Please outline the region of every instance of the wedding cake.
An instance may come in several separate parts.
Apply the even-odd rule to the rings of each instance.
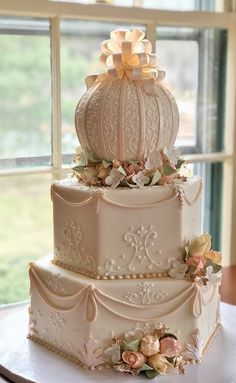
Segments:
[[[201,198],[202,182],[200,177],[187,175],[183,158],[174,146],[179,124],[178,108],[172,95],[161,83],[166,73],[156,68],[156,59],[150,43],[139,28],[131,31],[117,30],[112,32],[110,39],[102,43],[101,61],[106,65],[106,72],[99,75],[87,77],[86,82],[88,89],[79,102],[75,114],[75,124],[81,147],[76,154],[72,177],[53,183],[51,189],[54,223],[54,256],[52,260],[42,260],[30,264],[29,273],[31,286],[30,291],[31,296],[29,332],[30,339],[87,369],[100,369],[104,367],[111,367],[120,372],[127,372],[135,375],[142,373],[151,379],[160,374],[184,373],[185,364],[201,362],[220,324],[219,301],[219,287],[221,279],[221,254],[211,249],[211,238],[209,234],[201,234]]]

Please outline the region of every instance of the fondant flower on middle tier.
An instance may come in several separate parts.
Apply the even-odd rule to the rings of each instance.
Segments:
[[[194,272],[197,272],[203,269],[205,264],[206,264],[206,261],[203,255],[194,255],[192,256],[191,256],[186,259],[186,263],[188,266],[192,266],[196,267],[196,271]]]
[[[132,177],[132,181],[136,184],[137,184],[137,186],[141,188],[142,187],[144,187],[144,185],[149,183],[150,179],[147,175],[146,177],[142,171],[140,171]]]
[[[192,240],[187,248],[188,252],[190,256],[200,255],[204,255],[210,251],[211,247],[211,236],[207,233],[206,233],[196,237]]]
[[[188,270],[188,265],[184,263],[177,260],[175,260],[172,262],[172,266],[168,273],[169,276],[176,279],[180,279],[180,280],[185,278],[187,270]]]
[[[110,172],[109,177],[108,175],[105,179],[105,183],[113,188],[116,188],[124,178],[124,175],[115,168],[111,168],[113,169]]]

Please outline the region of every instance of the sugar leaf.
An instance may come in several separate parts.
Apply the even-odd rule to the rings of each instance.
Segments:
[[[117,169],[119,172],[125,176],[126,176],[126,173],[123,167],[121,166],[120,165]]]
[[[150,186],[151,184],[151,186],[156,184],[159,180],[161,177],[161,175],[159,171],[157,169],[152,178],[152,180]]]
[[[125,350],[138,351],[139,349],[140,344],[140,340],[136,339],[137,340],[134,340],[130,342],[124,342],[122,345],[123,350]]]

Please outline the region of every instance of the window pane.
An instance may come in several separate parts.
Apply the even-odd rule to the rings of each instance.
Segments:
[[[223,163],[197,163],[195,164],[190,164],[190,168],[192,169],[194,175],[198,175],[202,177],[203,184],[202,199],[202,232],[209,232],[212,236],[212,246],[216,251],[221,249],[220,237],[221,229],[221,218],[222,196],[223,169]]]
[[[23,19],[12,19],[6,18],[0,18],[0,50],[1,54],[0,67],[0,96],[1,100],[0,109],[1,120],[0,125],[0,133],[1,137],[0,144],[0,164],[2,168],[13,167],[17,167],[33,165],[45,165],[51,163],[51,90],[50,47],[49,24],[47,20]],[[36,158],[40,156],[45,156],[39,160]]]
[[[130,7],[134,5],[140,6],[146,8],[159,9],[166,10],[189,11],[212,11],[219,10],[219,1],[213,0],[203,0],[205,1],[197,0],[164,0],[137,0],[139,1],[133,0],[49,0],[58,2],[63,1],[76,3],[87,4],[101,3],[105,3],[117,6],[121,6],[125,7],[126,6]]]
[[[142,0],[143,7],[150,8],[160,9],[165,10],[189,11],[215,11],[218,4],[216,0],[203,0],[205,1],[197,0],[167,0],[169,1],[163,0]]]
[[[52,253],[52,243],[53,239],[52,230],[52,208],[50,198],[50,193],[51,175],[35,175],[33,176],[1,177],[0,182],[1,195],[0,204],[0,244],[0,304],[10,303],[28,299],[28,264],[29,262]]]
[[[61,1],[65,2],[69,2],[85,4],[106,3],[112,5],[120,6],[125,7],[131,7],[133,4],[133,0],[49,0],[52,1],[61,2]]]
[[[85,77],[91,74],[98,74],[104,72],[105,68],[100,64],[99,57],[101,53],[100,46],[102,41],[108,39],[111,31],[120,27],[131,28],[135,26],[120,23],[118,24],[104,22],[88,21],[64,20],[61,24],[61,54],[62,108],[62,141],[63,163],[71,163],[72,159],[72,155],[66,156],[66,154],[75,152],[75,149],[78,144],[78,139],[75,131],[74,120],[74,114],[77,102],[82,95],[86,90],[85,81]],[[137,26],[139,27],[143,29],[143,26]]]
[[[223,150],[224,108],[225,97],[224,97],[226,46],[226,32],[221,30],[213,29],[201,29],[170,27],[157,27],[157,37],[156,48],[159,67],[165,69],[167,73],[165,84],[171,91],[175,97],[177,101],[180,113],[180,127],[176,145],[182,147],[183,153],[203,153],[219,151]]]

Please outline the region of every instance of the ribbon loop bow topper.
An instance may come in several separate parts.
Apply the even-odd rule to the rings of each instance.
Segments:
[[[126,74],[129,79],[134,80],[142,80],[144,84],[145,90],[148,93],[155,94],[155,80],[159,81],[163,80],[165,76],[165,72],[161,71],[156,68],[156,56],[152,53],[152,45],[150,41],[144,38],[145,36],[144,32],[137,28],[136,28],[131,31],[123,30],[119,29],[111,32],[110,39],[105,41],[101,45],[102,53],[100,57],[100,61],[105,64],[107,69],[106,72],[98,76],[91,75],[86,78],[86,84],[88,87],[92,86],[95,81],[103,81],[109,78],[114,79],[121,79]]]

